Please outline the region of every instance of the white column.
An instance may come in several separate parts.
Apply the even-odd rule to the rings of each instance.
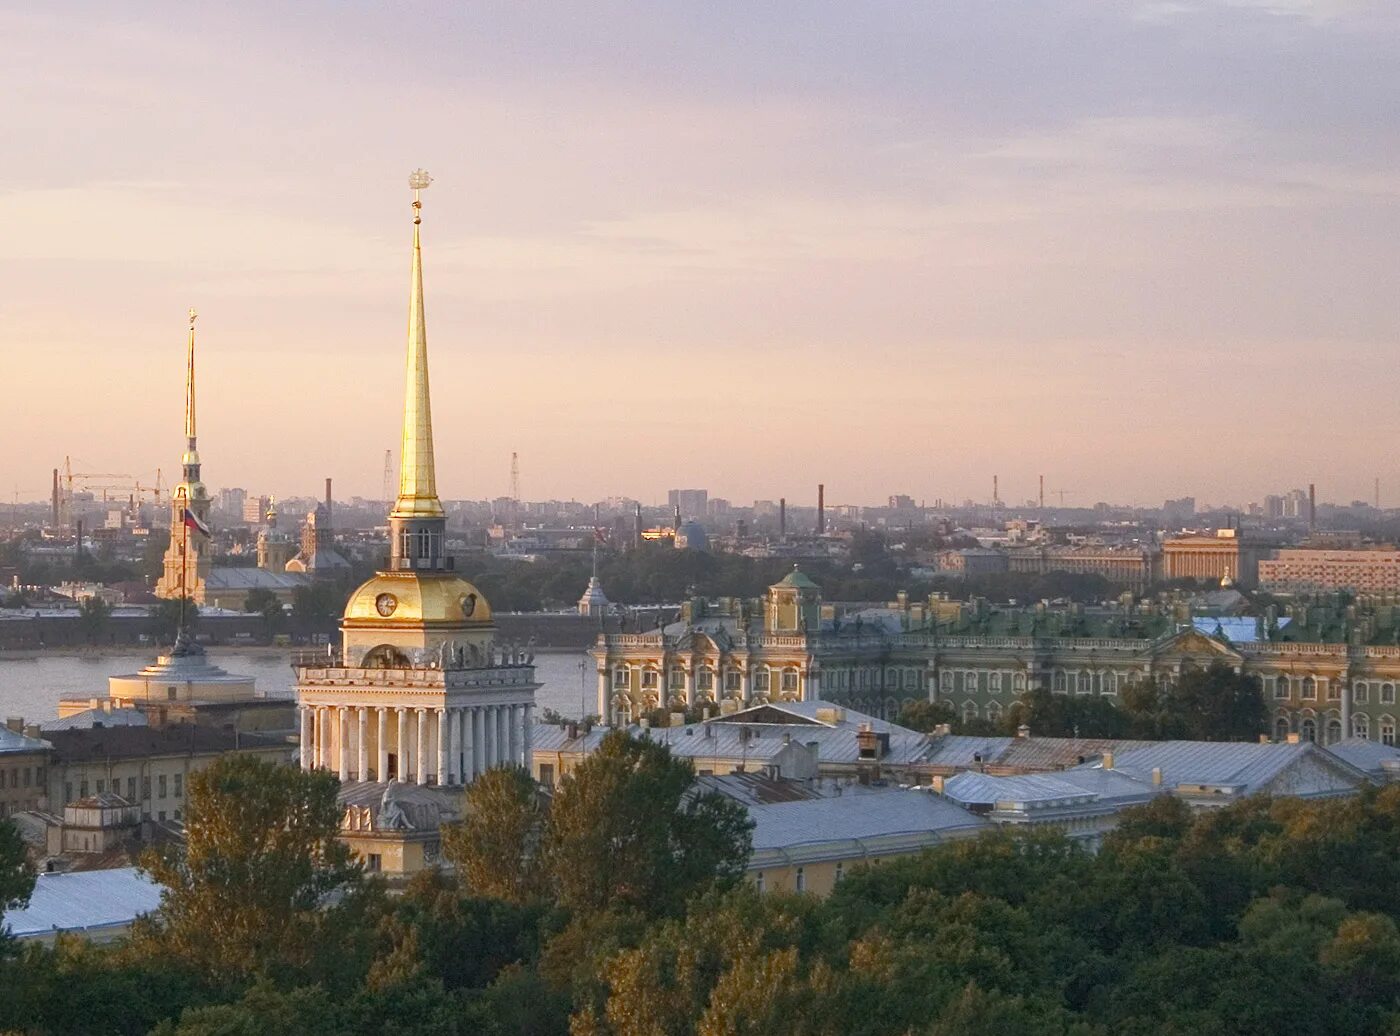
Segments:
[[[598,678],[597,694],[598,698],[598,712],[601,722],[605,725],[614,725],[614,719],[611,707],[608,670],[600,667],[597,672]]]
[[[509,706],[496,706],[495,754],[497,765],[509,764],[509,745],[510,741],[509,726]]]
[[[314,729],[314,714],[310,706],[302,705],[300,709],[300,732],[299,761],[302,769],[311,769],[313,765]]]
[[[377,707],[376,712],[376,725],[377,729],[376,748],[376,762],[375,779],[380,782],[388,781],[388,736],[387,725],[388,709],[384,707]]]
[[[427,785],[427,768],[428,750],[427,709],[418,707],[415,711],[415,721],[417,728],[416,773],[417,784]]]
[[[486,771],[494,767],[497,761],[495,753],[495,706],[484,706],[481,710],[481,730],[482,770]]]
[[[459,710],[461,753],[461,780],[463,784],[469,783],[475,775],[475,756],[473,750],[473,735],[472,720],[475,710],[471,708]]]
[[[508,748],[511,765],[516,766],[522,765],[523,708],[518,705],[512,705],[507,708],[508,742]]]
[[[523,766],[533,775],[534,771],[532,746],[534,717],[534,707],[531,703],[523,706]]]
[[[313,725],[314,729],[313,766],[318,769],[327,768],[327,709],[323,706],[315,706],[314,711]]]
[[[479,776],[487,770],[488,764],[484,742],[484,709],[479,706],[471,709],[471,734],[473,765],[473,776]]]
[[[369,781],[368,726],[368,709],[362,706],[357,708],[357,763],[356,778],[361,781]]]
[[[448,751],[447,782],[454,785],[462,783],[460,770],[461,744],[460,714],[459,710],[449,709],[446,713]]]
[[[692,663],[687,665],[684,671],[684,699],[687,709],[691,708],[695,705],[696,683],[696,676],[694,664]]]
[[[434,711],[433,718],[436,747],[436,767],[435,778],[438,785],[449,784],[448,769],[446,731],[446,708],[439,708]]]
[[[396,725],[397,756],[396,765],[396,779],[400,782],[408,780],[409,747],[407,710],[402,707],[395,707]]]
[[[740,670],[740,697],[743,704],[748,704],[751,698],[752,690],[752,673],[751,666],[746,662]]]
[[[338,762],[337,773],[341,782],[347,781],[349,772],[349,711],[347,707],[342,706],[336,708],[336,722],[338,738],[337,750]]]

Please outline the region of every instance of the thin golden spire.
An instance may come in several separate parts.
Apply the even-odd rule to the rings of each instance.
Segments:
[[[197,318],[197,311],[191,307],[189,311],[189,332],[188,336],[185,411],[185,434],[188,441],[188,447],[191,451],[195,449],[196,429],[195,368],[195,322]]]
[[[427,353],[420,233],[422,204],[419,193],[432,182],[427,173],[420,169],[410,175],[409,184],[414,192],[414,226],[403,431],[402,435],[399,495],[390,517],[397,518],[428,517],[436,518],[445,516],[436,488]]]

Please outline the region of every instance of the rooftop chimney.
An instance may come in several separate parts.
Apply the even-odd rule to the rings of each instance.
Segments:
[[[1113,770],[1115,763],[1114,753],[1110,750],[1103,753],[1102,760],[1102,770]]]
[[[1154,767],[1151,772],[1151,781],[1154,786],[1160,787],[1163,783],[1163,773],[1161,767]]]

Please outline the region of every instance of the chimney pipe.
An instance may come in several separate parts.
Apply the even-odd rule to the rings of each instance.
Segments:
[[[1315,484],[1310,482],[1309,487],[1309,531],[1315,531],[1316,527],[1316,507]]]
[[[59,523],[60,505],[59,482],[59,473],[57,468],[52,469],[52,523],[55,528]]]
[[[999,490],[999,476],[994,473],[993,480],[993,501],[994,505],[1000,503]]]
[[[325,507],[328,515],[332,507],[332,479],[328,476],[325,480]]]
[[[785,539],[786,535],[786,502],[785,498],[780,498],[779,505],[779,532],[780,538]]]
[[[1039,477],[1039,507],[1042,511],[1045,505],[1044,502],[1044,477],[1042,473]]]
[[[819,484],[817,488],[817,512],[816,533],[820,535],[824,534],[826,530],[825,523],[824,500],[824,484]]]

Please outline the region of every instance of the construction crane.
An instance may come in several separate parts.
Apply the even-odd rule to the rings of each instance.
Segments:
[[[71,457],[65,456],[59,495],[59,525],[68,525],[72,523],[72,511],[75,489],[86,491],[102,491],[102,502],[109,502],[108,492],[122,492],[128,495],[131,503],[148,493],[152,494],[155,503],[159,504],[161,496],[161,471],[157,468],[155,484],[151,486],[143,485],[137,477],[124,473],[96,472],[73,472]]]

